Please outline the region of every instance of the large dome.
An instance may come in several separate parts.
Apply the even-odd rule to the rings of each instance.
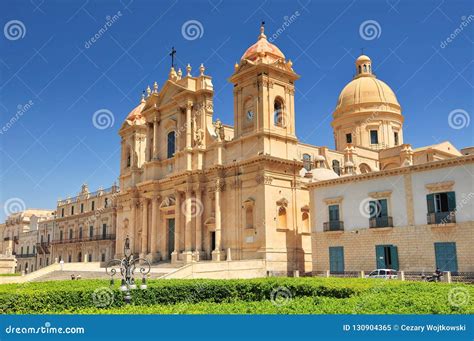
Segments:
[[[333,113],[336,115],[343,112],[350,111],[360,106],[383,105],[396,110],[400,111],[400,105],[393,90],[388,85],[382,81],[377,79],[373,73],[372,75],[371,61],[369,57],[362,55],[356,61],[356,77],[344,87],[339,96],[335,112]]]
[[[253,62],[260,60],[266,62],[272,63],[278,60],[285,60],[285,57],[281,50],[276,46],[268,41],[266,36],[264,33],[264,26],[262,25],[260,29],[260,34],[256,43],[249,47],[243,55],[241,60],[249,60]]]

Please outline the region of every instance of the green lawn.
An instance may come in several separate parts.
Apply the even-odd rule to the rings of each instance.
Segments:
[[[0,314],[61,314],[65,313],[76,314],[474,314],[474,287],[463,284],[455,284],[391,281],[372,279],[305,278],[268,278],[247,280],[153,280],[149,281],[147,290],[132,290],[132,305],[124,306],[123,295],[118,289],[118,282],[111,290],[108,281],[99,280],[61,281],[0,285]]]

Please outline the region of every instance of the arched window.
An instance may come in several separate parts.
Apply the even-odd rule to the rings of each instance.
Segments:
[[[283,102],[280,98],[276,98],[274,102],[274,125],[280,127],[284,127],[285,124],[284,119],[283,106]]]
[[[364,72],[367,72],[367,65],[365,64],[363,65],[364,69]]]
[[[69,231],[69,239],[72,239],[73,237],[73,231],[71,228]]]
[[[79,252],[78,255],[77,261],[80,262],[82,261],[82,252]]]
[[[371,65],[368,65],[368,69],[370,73],[371,71]]]
[[[307,171],[311,171],[312,167],[311,156],[308,154],[303,154],[303,166]]]
[[[333,160],[332,162],[332,166],[333,170],[336,174],[340,175],[341,172],[340,167],[340,162],[337,160]]]
[[[171,158],[173,157],[175,153],[176,135],[174,131],[172,131],[168,133],[167,138],[167,158]]]
[[[367,164],[363,163],[361,164],[360,164],[359,168],[361,173],[363,174],[371,172],[371,169]]]
[[[361,65],[358,66],[359,74],[363,72],[362,71]]]
[[[82,225],[79,229],[79,239],[82,239],[83,235],[83,230]]]

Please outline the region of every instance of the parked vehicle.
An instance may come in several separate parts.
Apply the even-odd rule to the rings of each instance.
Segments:
[[[397,270],[389,269],[378,269],[371,272],[371,273],[365,276],[367,278],[373,278],[392,279],[398,279]]]
[[[423,274],[422,273],[422,277],[421,275],[423,281],[432,282],[440,282],[442,277],[443,277],[443,272],[438,269],[440,268],[437,268],[435,272],[434,272],[432,276],[427,276]]]

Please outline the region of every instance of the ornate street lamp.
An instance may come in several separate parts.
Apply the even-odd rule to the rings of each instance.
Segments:
[[[120,259],[114,259],[108,262],[106,268],[106,272],[111,278],[110,283],[112,287],[114,284],[114,277],[120,269],[121,281],[120,290],[125,293],[124,300],[126,304],[130,304],[131,298],[131,290],[137,289],[137,285],[135,281],[135,270],[139,267],[139,272],[142,277],[140,289],[145,290],[147,287],[146,276],[150,273],[151,265],[149,261],[143,258],[134,258],[131,251],[129,238],[125,238],[124,253],[124,258]]]

